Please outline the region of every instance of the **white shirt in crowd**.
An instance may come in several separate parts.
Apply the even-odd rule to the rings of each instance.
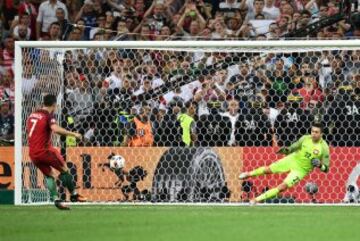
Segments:
[[[41,31],[44,32],[48,32],[48,31],[50,24],[57,21],[56,13],[56,9],[61,8],[64,10],[65,14],[65,19],[68,19],[68,12],[65,4],[59,1],[57,1],[54,5],[50,3],[50,1],[49,0],[42,3],[41,4],[39,8],[39,14],[38,12],[37,22],[41,23],[42,24]]]
[[[269,111],[269,117],[271,124],[271,125],[273,128],[276,120],[276,119],[280,112],[281,111],[275,108],[270,108]]]
[[[232,129],[231,130],[231,137],[228,143],[229,146],[233,146],[231,145],[235,144],[235,137],[236,123],[238,119],[239,115],[239,113],[238,113],[234,116],[229,113],[231,112],[226,112],[221,114],[222,116],[229,117],[229,118],[231,122]]]
[[[118,88],[121,89],[122,87],[122,79],[120,77],[116,76],[114,72],[112,72],[110,76],[105,79],[105,83],[106,81],[109,87],[107,88],[112,89]]]
[[[152,88],[154,89],[159,87],[164,84],[164,81],[159,77],[155,77],[152,81]]]
[[[219,8],[222,9],[239,9],[241,4],[241,2],[237,2],[236,0],[232,3],[230,3],[226,0],[224,1],[226,2],[222,2],[219,4]]]
[[[164,95],[163,98],[165,99],[166,103],[166,104],[170,103],[172,99],[176,96],[178,96],[180,97],[186,102],[190,101],[193,98],[195,89],[201,88],[201,84],[199,81],[195,81],[188,84],[184,85],[180,88],[180,93],[176,94],[172,91]]]
[[[22,90],[23,94],[27,95],[31,94],[32,90],[35,85],[37,81],[37,79],[35,75],[33,75],[29,78],[24,78],[23,76],[22,84],[23,82],[22,86]]]
[[[280,13],[280,12],[279,8],[278,8],[274,6],[273,6],[270,8],[269,8],[265,6],[263,10],[263,12],[267,14],[269,17],[267,18],[272,19],[277,19],[279,17]]]

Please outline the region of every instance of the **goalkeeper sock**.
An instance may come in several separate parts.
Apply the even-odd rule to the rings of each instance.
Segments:
[[[50,197],[52,201],[57,200],[58,198],[58,194],[57,189],[56,182],[54,178],[50,176],[45,176],[45,180],[47,185],[47,187],[50,192]]]
[[[71,195],[75,195],[77,194],[75,190],[75,184],[74,184],[72,176],[66,171],[67,172],[62,172],[59,176],[59,178],[62,182],[65,187],[67,188]]]
[[[264,175],[265,173],[265,167],[260,167],[250,172],[249,174],[251,177],[256,176]]]
[[[280,192],[278,188],[274,188],[269,190],[257,197],[254,199],[258,202],[260,202],[267,199],[277,196],[278,193]]]

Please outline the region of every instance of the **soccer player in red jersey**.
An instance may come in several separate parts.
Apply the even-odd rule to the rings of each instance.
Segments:
[[[52,167],[60,172],[59,178],[63,184],[69,191],[71,195],[70,201],[74,202],[83,202],[87,200],[84,197],[76,193],[75,184],[71,175],[69,172],[65,161],[58,150],[53,147],[51,143],[51,133],[54,132],[60,135],[68,135],[76,137],[77,139],[81,139],[82,135],[78,133],[68,131],[57,124],[53,115],[56,109],[56,96],[48,94],[43,97],[43,108],[31,113],[26,122],[26,128],[28,136],[29,152],[30,157],[35,166],[39,168],[45,177],[46,183],[56,207],[63,210],[68,210],[69,208],[59,199],[57,189],[55,178],[55,174]]]

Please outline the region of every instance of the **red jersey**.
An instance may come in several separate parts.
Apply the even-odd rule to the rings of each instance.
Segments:
[[[54,115],[45,110],[41,109],[32,113],[28,118],[26,124],[26,128],[28,136],[29,152],[30,156],[33,154],[40,153],[46,150],[52,146],[51,141],[51,125],[56,123]]]

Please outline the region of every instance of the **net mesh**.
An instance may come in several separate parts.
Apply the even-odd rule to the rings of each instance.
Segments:
[[[287,174],[265,176],[241,181],[237,178],[241,171],[248,171],[260,166],[268,165],[283,156],[275,154],[279,147],[288,146],[310,130],[311,123],[315,121],[324,123],[324,138],[331,146],[331,166],[328,174],[315,170],[297,185],[269,202],[312,202],[335,203],[358,200],[357,178],[359,171],[356,165],[360,159],[360,100],[360,50],[352,48],[264,48],[260,49],[236,48],[181,49],[164,47],[159,49],[84,48],[80,49],[22,48],[22,96],[23,123],[30,113],[40,107],[42,96],[46,93],[58,95],[58,110],[56,114],[59,125],[84,135],[83,141],[78,141],[70,137],[53,139],[54,146],[58,147],[65,159],[76,184],[78,191],[94,202],[140,201],[165,202],[244,202],[281,183]],[[23,124],[22,197],[22,203],[35,203],[49,200],[42,175],[29,160],[25,128]],[[125,167],[113,170],[110,166],[108,157],[113,153],[125,158]],[[62,198],[68,198],[66,193],[61,187]]]

